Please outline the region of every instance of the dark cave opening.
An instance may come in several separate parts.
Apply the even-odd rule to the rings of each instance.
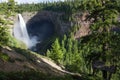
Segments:
[[[27,28],[30,38],[36,37],[38,42],[36,45],[37,46],[34,46],[31,50],[39,53],[39,50],[40,52],[43,48],[43,47],[47,45],[48,46],[52,43],[46,43],[48,42],[48,38],[49,40],[53,35],[54,37],[55,31],[55,27],[51,20],[47,19],[49,20],[45,19],[41,20],[33,20],[31,19],[27,24]]]
[[[51,36],[55,33],[54,25],[51,21],[47,20],[40,20],[42,21],[31,22],[31,24],[26,26],[28,27],[27,28],[30,38],[34,36],[37,36],[40,41],[41,39],[41,41],[46,39]]]

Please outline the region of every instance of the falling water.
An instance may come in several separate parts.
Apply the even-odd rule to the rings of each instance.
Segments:
[[[21,14],[18,14],[18,19],[15,24],[14,27],[13,31],[14,35],[15,38],[25,43],[28,48],[30,48],[34,46],[37,42],[37,39],[35,38],[36,39],[32,38],[30,40],[26,27],[26,25],[23,18]]]

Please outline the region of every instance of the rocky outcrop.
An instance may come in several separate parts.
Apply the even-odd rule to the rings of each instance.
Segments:
[[[58,76],[62,76],[67,74],[70,75],[74,76],[81,77],[81,75],[77,73],[67,72],[69,71],[64,70],[59,66],[53,62],[53,61],[48,58],[32,52],[27,50],[27,53],[19,53],[13,50],[14,49],[6,48],[1,48],[0,53],[3,53],[8,55],[10,59],[9,61],[5,61],[0,58],[0,71],[7,72],[11,72],[24,71],[28,71],[33,70],[38,71],[52,75]],[[24,51],[26,51],[25,49]]]
[[[61,23],[59,19],[59,18],[62,14],[63,13],[58,13],[50,11],[41,11],[39,12],[29,12],[31,13],[26,12],[22,13],[22,15],[26,23],[28,28],[29,28],[30,25],[37,22],[41,23],[42,21],[46,21],[51,22],[52,25],[53,23],[55,30],[57,30],[56,33],[61,33],[59,32],[64,33],[60,31],[64,31],[62,30],[61,29]],[[40,26],[41,26],[41,25],[40,24]]]
[[[85,13],[76,13],[75,17],[75,21],[80,28],[76,31],[75,35],[75,39],[79,39],[80,37],[85,36],[89,34],[90,34],[90,28],[89,27],[91,23],[90,21],[86,21],[86,16],[89,14]]]

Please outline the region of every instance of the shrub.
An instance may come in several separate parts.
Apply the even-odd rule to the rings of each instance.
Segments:
[[[0,53],[0,59],[2,59],[4,61],[9,61],[10,57],[6,54],[4,53]]]
[[[66,76],[62,77],[58,76],[60,77],[56,76],[52,76],[48,74],[46,74],[39,72],[33,71],[30,71],[26,72],[8,72],[10,73],[4,72],[0,72],[0,80],[73,80],[70,76]]]

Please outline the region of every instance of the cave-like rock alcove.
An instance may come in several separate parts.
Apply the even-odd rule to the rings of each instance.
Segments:
[[[37,21],[33,22],[35,21],[31,22],[31,24],[27,26],[28,31],[30,38],[34,37],[34,36],[38,37],[39,42],[40,41],[43,41],[49,37],[53,35],[55,30],[54,29],[54,25],[51,21],[47,20],[40,20],[42,21]]]
[[[51,43],[47,43],[50,38],[55,35],[55,26],[51,19],[49,17],[45,16],[41,16],[40,14],[37,14],[31,18],[27,23],[27,28],[30,38],[36,38],[38,42],[36,45],[37,46],[34,46],[31,50],[38,52],[42,49],[44,49],[44,48],[47,44],[47,46]]]

